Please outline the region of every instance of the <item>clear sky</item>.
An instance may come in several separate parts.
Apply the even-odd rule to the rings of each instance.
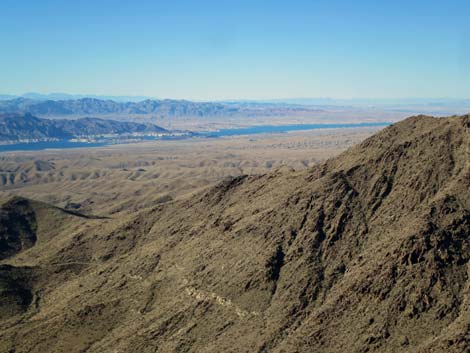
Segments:
[[[344,0],[223,1],[135,0],[0,0],[0,93],[18,94],[31,91],[113,95],[144,95],[162,98],[210,99],[255,99],[305,97],[365,98],[437,97],[470,98],[470,0]]]

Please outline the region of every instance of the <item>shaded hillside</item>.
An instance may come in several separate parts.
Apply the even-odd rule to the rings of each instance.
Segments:
[[[54,264],[71,260],[88,264],[78,268],[58,267],[46,280],[34,279],[33,300],[18,300],[22,309],[3,317],[0,351],[55,352],[339,352],[468,352],[470,344],[470,154],[470,116],[441,119],[421,116],[411,118],[387,128],[325,164],[300,172],[284,171],[263,175],[232,178],[207,191],[186,200],[172,202],[142,211],[129,219],[88,221],[74,232],[66,231],[60,243],[50,242],[37,253],[36,246],[6,261],[17,266],[27,263],[41,273]],[[8,274],[6,283],[15,276],[28,279],[30,274]]]
[[[35,244],[37,239],[36,234],[36,228],[37,228],[34,210],[32,208],[28,201],[21,199],[13,199],[4,205],[0,210],[0,259],[7,258],[31,247]]]
[[[62,227],[66,229],[71,226],[70,222],[74,219],[87,219],[90,217],[58,208],[41,202],[35,201],[20,197],[14,197],[0,207],[0,260],[8,258],[25,251],[35,246],[37,241],[41,241],[42,244],[46,243],[60,233]]]
[[[66,139],[72,138],[74,135],[69,132],[65,131],[54,124],[50,120],[40,119],[29,114],[22,115],[18,114],[8,114],[4,115],[0,115],[0,141],[10,141],[30,139],[45,139],[49,138]]]
[[[42,251],[43,247],[49,250],[54,248],[53,242],[61,243],[56,237],[63,234],[91,218],[58,208],[39,202],[19,197],[15,197],[0,207],[0,261],[6,259],[14,257],[21,261],[21,256],[29,250],[37,252],[29,256],[30,261],[39,258],[43,260],[47,258],[46,252]],[[30,265],[28,261],[17,266],[13,266],[0,263],[0,318],[4,320],[16,315],[22,315],[37,303],[38,298],[34,294],[37,287],[41,287],[43,282],[50,279],[49,268],[42,268]]]
[[[120,122],[112,120],[106,120],[94,118],[85,118],[73,120],[57,120],[41,119],[33,116],[28,113],[23,115],[17,114],[10,114],[0,115],[0,141],[36,140],[55,139],[68,139],[79,136],[85,136],[107,134],[120,134],[143,133],[165,132],[166,130],[155,125],[129,122]]]
[[[62,130],[75,136],[84,135],[115,134],[146,133],[163,132],[167,132],[167,130],[152,124],[146,124],[131,122],[108,120],[110,119],[86,118],[80,118],[82,119],[70,120],[51,120],[55,126]]]

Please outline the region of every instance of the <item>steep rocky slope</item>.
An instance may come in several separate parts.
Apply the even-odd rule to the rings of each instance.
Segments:
[[[30,296],[19,296],[17,311],[2,312],[0,350],[8,352],[387,352],[470,352],[470,116],[441,119],[421,116],[411,118],[387,128],[325,164],[301,172],[285,171],[263,175],[232,178],[205,192],[188,199],[155,206],[126,219],[73,219],[71,227],[3,261],[0,283],[19,283],[18,293],[29,287]]]
[[[54,242],[60,247],[62,241],[66,238],[65,233],[80,224],[86,219],[90,219],[90,217],[64,210],[39,202],[19,197],[14,197],[0,207],[0,260],[14,257],[20,263],[15,266],[15,259],[9,264],[0,264],[0,318],[3,320],[18,314],[22,314],[27,311],[33,300],[33,291],[40,277],[47,281],[47,277],[41,276],[45,273],[44,269],[30,264],[40,258],[44,261],[47,257],[47,251],[54,250]],[[28,261],[21,256],[29,250]]]

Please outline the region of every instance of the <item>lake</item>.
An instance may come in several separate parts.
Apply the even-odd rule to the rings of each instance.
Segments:
[[[303,124],[281,125],[269,125],[253,126],[244,128],[226,129],[222,129],[217,131],[202,133],[203,136],[208,137],[221,137],[225,136],[248,135],[266,133],[284,133],[292,131],[312,130],[319,129],[344,128],[376,127],[387,126],[392,123],[386,122],[373,122],[371,123],[360,123],[352,124],[354,123],[332,124]]]

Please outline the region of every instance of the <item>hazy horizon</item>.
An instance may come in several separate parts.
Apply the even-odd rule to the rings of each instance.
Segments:
[[[167,97],[147,96],[127,94],[118,95],[110,94],[82,93],[56,92],[26,92],[20,93],[0,92],[0,99],[10,99],[19,98],[61,100],[87,98],[108,99],[112,100],[114,98],[118,100],[140,101],[148,99],[153,100],[183,100],[199,102],[273,102],[298,102],[300,105],[302,101],[307,102],[317,101],[320,105],[321,102],[341,102],[384,103],[425,103],[442,102],[469,101],[470,97],[431,97],[412,97],[341,97],[317,96],[306,97],[299,96],[293,97],[273,97],[263,98],[239,97],[223,99],[200,99]]]

